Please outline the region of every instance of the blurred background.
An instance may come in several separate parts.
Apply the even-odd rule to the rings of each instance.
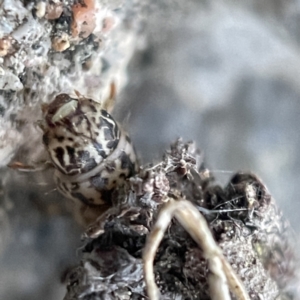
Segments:
[[[159,160],[163,153],[176,138],[181,137],[185,140],[194,140],[204,153],[207,166],[215,173],[218,182],[225,184],[236,171],[251,171],[259,175],[292,225],[297,237],[300,235],[298,186],[300,178],[300,135],[298,131],[300,122],[300,0],[207,1],[188,0],[184,1],[158,0],[147,4],[143,21],[143,40],[131,60],[128,69],[128,83],[117,99],[115,115],[130,133],[141,161],[145,163]],[[66,208],[61,208],[62,197],[54,190],[51,172],[40,174],[19,174],[15,171],[6,169],[1,172],[3,210],[1,214],[1,241],[2,246],[0,284],[0,298],[5,300],[42,299],[51,300],[64,298],[65,288],[59,280],[67,268],[79,261],[75,251],[80,247],[80,230],[70,216]]]

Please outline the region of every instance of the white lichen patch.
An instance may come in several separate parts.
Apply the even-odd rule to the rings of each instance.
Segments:
[[[23,85],[18,77],[8,70],[3,70],[2,68],[3,72],[3,75],[0,75],[0,89],[2,90],[6,90],[19,91],[23,89]]]

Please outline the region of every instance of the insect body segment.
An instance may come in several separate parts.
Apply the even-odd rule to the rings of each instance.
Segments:
[[[101,104],[82,96],[74,98],[66,94],[60,94],[48,106],[44,108],[44,122],[42,126],[44,132],[43,141],[48,151],[52,161],[56,169],[55,174],[55,179],[59,189],[65,196],[74,200],[79,200],[88,205],[94,205],[109,204],[111,201],[111,195],[114,188],[134,173],[136,166],[136,159],[134,151],[129,138],[125,132],[119,127],[117,123]]]

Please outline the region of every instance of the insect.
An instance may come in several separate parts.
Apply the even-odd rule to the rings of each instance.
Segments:
[[[115,88],[112,83],[110,97],[101,104],[76,92],[74,96],[67,94],[58,94],[51,103],[42,106],[43,120],[38,123],[43,132],[43,142],[54,168],[54,178],[58,189],[66,198],[74,200],[82,218],[79,222],[86,226],[98,217],[103,211],[112,206],[112,194],[115,188],[123,183],[125,179],[133,175],[137,168],[135,152],[128,135],[114,119],[109,112],[112,108]],[[13,167],[19,169],[23,168],[16,162]],[[26,166],[22,169],[35,169]]]
[[[44,121],[41,127],[44,131],[43,138],[43,142],[55,167],[55,179],[59,190],[68,198],[81,201],[87,205],[96,205],[109,204],[111,200],[111,194],[114,187],[124,181],[125,178],[132,175],[135,169],[136,157],[128,135],[124,132],[108,112],[104,109],[102,105],[91,99],[85,98],[77,93],[78,98],[74,98],[67,94],[60,94],[48,106],[43,108],[44,112]]]

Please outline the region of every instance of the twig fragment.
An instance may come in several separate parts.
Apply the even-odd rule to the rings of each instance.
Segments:
[[[242,283],[226,260],[217,244],[216,243],[204,218],[192,204],[192,203],[184,199],[177,201],[170,198],[168,202],[163,205],[152,230],[147,239],[143,254],[144,266],[144,273],[148,296],[152,300],[159,300],[160,293],[155,281],[153,265],[155,254],[163,237],[166,230],[174,216],[184,228],[201,248],[203,250],[204,256],[208,261],[210,272],[209,278],[210,290],[210,295],[213,300],[230,300],[229,288],[238,300],[249,300],[250,298]]]

